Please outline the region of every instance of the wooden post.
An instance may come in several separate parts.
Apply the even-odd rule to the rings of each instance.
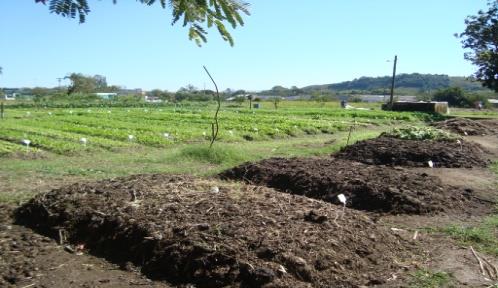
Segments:
[[[394,98],[394,87],[395,81],[396,69],[397,59],[397,55],[395,55],[393,69],[392,81],[391,85],[390,98],[389,105],[389,109],[392,110]]]
[[[4,104],[3,100],[0,104],[0,119],[3,119],[4,117]]]

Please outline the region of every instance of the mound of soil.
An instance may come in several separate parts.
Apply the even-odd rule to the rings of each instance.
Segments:
[[[479,135],[481,136],[494,134],[498,132],[498,130],[493,128],[493,127],[487,123],[492,123],[490,122],[483,122],[475,120],[464,118],[454,118],[443,121],[430,124],[437,128],[447,130],[457,134],[468,136]]]
[[[333,156],[337,158],[351,160],[373,165],[392,165],[396,166],[429,167],[429,161],[433,162],[434,167],[461,168],[485,167],[490,163],[485,157],[483,148],[477,144],[463,140],[453,141],[438,141],[426,140],[422,141],[414,140],[407,140],[382,136],[377,138],[360,141],[352,145],[347,146]]]
[[[144,287],[167,288],[172,287],[162,282],[154,282],[135,271],[124,271],[102,259],[85,254],[70,252],[72,247],[59,245],[52,239],[33,232],[31,229],[14,224],[11,215],[15,207],[0,204],[0,287],[28,287],[53,288],[60,287],[113,288]]]
[[[145,274],[184,287],[262,287],[354,287],[386,283],[393,273],[415,260],[414,246],[385,227],[376,225],[364,213],[348,209],[344,211],[339,207],[309,198],[280,193],[268,188],[181,176],[149,175],[138,175],[86,184],[76,184],[37,196],[16,211],[17,220],[55,237],[60,234],[63,239],[117,263],[134,263]]]
[[[288,193],[301,195],[322,200],[336,204],[340,204],[337,195],[344,194],[348,200],[347,206],[361,210],[399,214],[421,214],[449,210],[460,211],[475,204],[473,199],[472,190],[467,191],[443,185],[439,178],[422,173],[417,173],[401,168],[391,168],[383,166],[375,166],[332,158],[273,158],[254,163],[246,163],[223,172],[219,176],[223,179],[230,179],[243,180],[249,183],[268,186]]]

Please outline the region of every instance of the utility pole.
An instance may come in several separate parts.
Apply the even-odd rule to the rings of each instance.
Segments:
[[[397,55],[395,55],[393,69],[392,81],[391,85],[390,96],[389,106],[389,110],[392,110],[393,106],[394,96],[394,89],[395,79],[396,71],[397,59]]]

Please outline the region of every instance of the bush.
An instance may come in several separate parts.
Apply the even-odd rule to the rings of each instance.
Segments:
[[[430,127],[420,127],[410,126],[412,127],[396,128],[389,132],[385,132],[380,135],[383,136],[408,140],[424,140],[447,141],[451,141],[459,139],[460,137],[454,134],[438,129]]]

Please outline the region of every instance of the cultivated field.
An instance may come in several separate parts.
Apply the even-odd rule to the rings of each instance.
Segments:
[[[32,109],[9,109],[4,120],[0,122],[0,155],[26,151],[26,145],[22,140],[29,140],[32,152],[41,151],[65,155],[83,152],[94,152],[100,150],[114,151],[139,145],[150,147],[166,147],[180,143],[203,142],[211,138],[211,124],[215,106],[211,105],[188,104],[159,107],[133,108],[104,108],[52,109],[48,108]],[[354,121],[358,127],[389,124],[403,121],[410,122],[421,120],[421,116],[405,113],[387,113],[382,111],[346,110],[335,107],[313,107],[313,103],[305,103],[299,106],[288,104],[277,110],[269,107],[272,103],[263,103],[267,108],[250,110],[246,107],[226,106],[222,108],[219,119],[221,125],[219,142],[256,141],[291,137],[314,134],[329,134],[349,129]]]

